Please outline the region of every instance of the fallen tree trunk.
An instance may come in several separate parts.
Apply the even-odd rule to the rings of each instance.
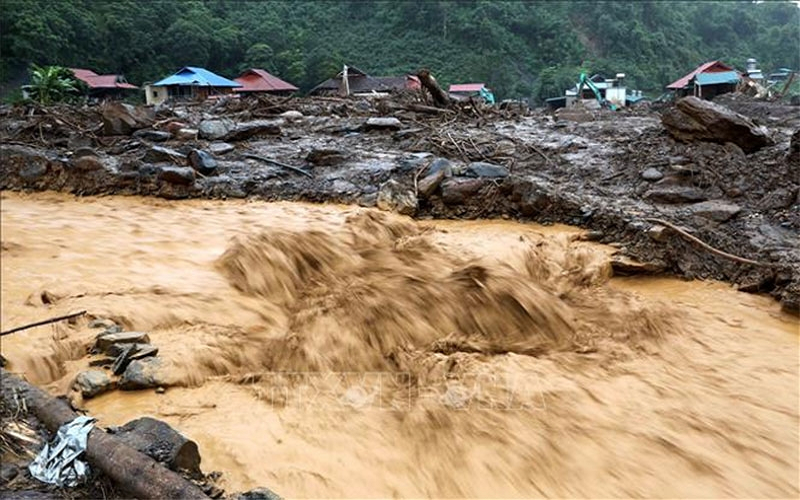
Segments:
[[[89,434],[87,448],[85,454],[87,461],[110,478],[125,492],[142,499],[162,499],[169,498],[204,499],[208,498],[200,489],[179,475],[165,468],[147,456],[131,448],[96,426]],[[25,406],[54,434],[62,425],[71,421],[78,416],[64,401],[53,397],[36,387],[1,368],[0,376],[2,380],[2,396],[7,403],[13,407],[19,399],[24,399]]]
[[[448,107],[450,103],[450,99],[447,93],[440,87],[435,78],[431,75],[429,70],[423,69],[418,72],[417,76],[419,79],[421,84],[431,95],[437,107],[441,108]]]

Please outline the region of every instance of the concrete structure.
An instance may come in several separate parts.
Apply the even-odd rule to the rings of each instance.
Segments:
[[[234,89],[241,87],[240,83],[225,78],[203,68],[186,66],[171,76],[145,87],[147,104],[158,104],[168,100],[201,100],[233,93]]]

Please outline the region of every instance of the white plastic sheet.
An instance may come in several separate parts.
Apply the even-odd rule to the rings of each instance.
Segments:
[[[80,416],[61,426],[52,442],[47,443],[29,466],[30,474],[40,481],[62,487],[74,487],[84,480],[89,473],[89,465],[79,458],[86,450],[89,432],[93,429],[95,418]]]

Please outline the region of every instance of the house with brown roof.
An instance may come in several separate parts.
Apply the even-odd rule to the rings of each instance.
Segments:
[[[111,98],[123,98],[127,91],[136,90],[139,88],[127,82],[123,75],[109,74],[103,75],[99,75],[92,71],[87,69],[75,68],[69,68],[78,80],[82,82],[87,86],[89,97],[104,99]]]
[[[709,100],[718,95],[735,91],[741,77],[740,73],[730,66],[720,61],[715,60],[702,64],[686,75],[666,86],[666,88],[675,92],[676,97],[681,97],[692,95]]]
[[[234,92],[244,95],[264,94],[283,95],[289,95],[297,91],[297,87],[261,69],[252,68],[245,71],[238,77],[233,80],[241,84],[241,87],[237,88]]]
[[[353,66],[344,66],[343,70],[333,77],[319,84],[310,91],[308,95],[351,95],[360,96],[383,95],[403,90],[415,90],[421,87],[419,80],[415,75],[408,74],[403,76],[373,77]]]

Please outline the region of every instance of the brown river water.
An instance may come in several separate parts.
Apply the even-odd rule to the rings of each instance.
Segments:
[[[117,425],[147,414],[166,421],[199,443],[204,471],[222,471],[221,486],[233,492],[264,485],[289,498],[484,497],[798,497],[799,323],[769,298],[736,292],[726,284],[665,278],[610,278],[608,260],[613,248],[580,241],[578,228],[502,222],[415,221],[367,209],[341,206],[233,201],[170,201],[129,197],[79,198],[50,193],[30,195],[2,193],[2,329],[86,308],[90,317],[32,329],[2,338],[2,351],[14,370],[54,392],[67,393],[75,373],[87,367],[86,349],[98,331],[87,328],[91,317],[111,318],[128,330],[147,331],[160,352],[169,386],[165,393],[115,391],[83,402],[102,425]]]

